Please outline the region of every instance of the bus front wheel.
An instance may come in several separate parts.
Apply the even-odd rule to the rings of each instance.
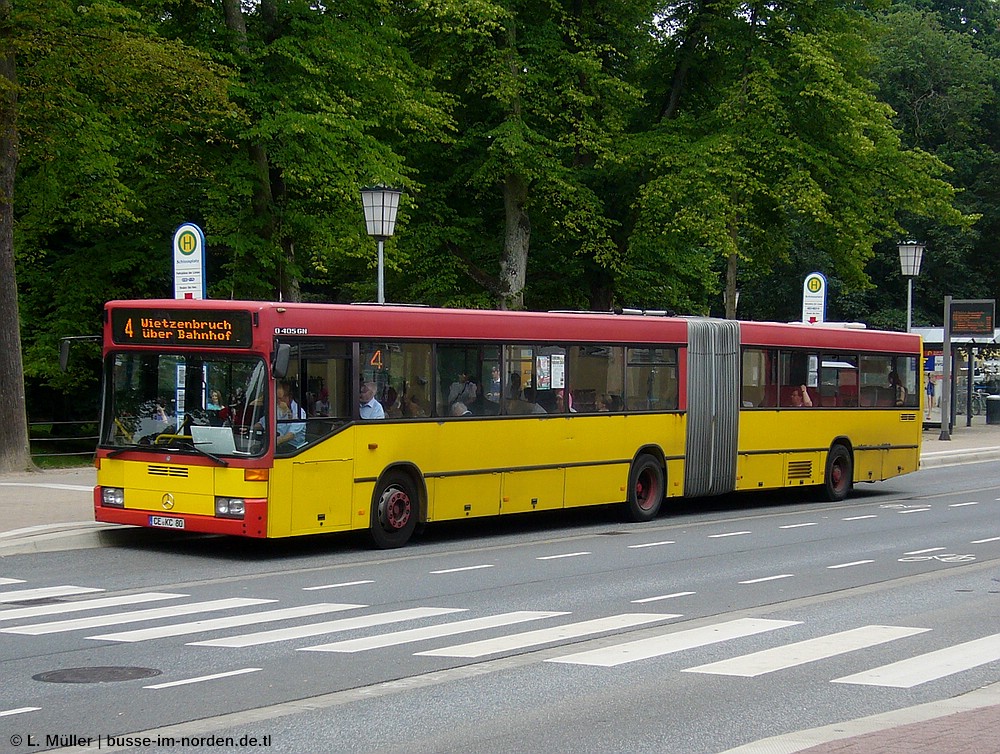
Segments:
[[[659,514],[665,493],[665,477],[663,467],[656,459],[649,455],[641,455],[633,464],[630,472],[627,507],[629,518],[633,521],[639,522],[652,520]]]
[[[370,535],[375,545],[381,549],[391,549],[401,547],[407,543],[416,528],[419,512],[419,499],[412,481],[407,475],[397,472],[387,474],[380,484],[373,501],[370,525]]]
[[[847,498],[851,491],[853,484],[853,462],[849,451],[841,443],[832,447],[828,455],[826,467],[825,481],[823,490],[825,499],[831,502],[840,502]]]

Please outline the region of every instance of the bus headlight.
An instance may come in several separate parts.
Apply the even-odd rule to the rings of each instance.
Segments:
[[[241,498],[217,497],[215,501],[215,507],[216,515],[220,517],[239,519],[243,519],[245,514],[245,501]]]
[[[103,507],[109,507],[124,508],[124,491],[122,488],[110,487],[103,487],[101,502]]]

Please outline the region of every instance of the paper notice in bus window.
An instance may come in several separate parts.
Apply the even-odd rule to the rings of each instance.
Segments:
[[[553,354],[551,357],[551,387],[557,389],[561,389],[565,388],[565,355],[561,354]]]
[[[536,375],[537,383],[536,388],[544,390],[551,388],[551,364],[549,356],[536,356]]]

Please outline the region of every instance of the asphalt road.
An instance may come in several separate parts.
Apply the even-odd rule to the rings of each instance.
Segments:
[[[0,751],[44,750],[72,744],[100,751],[134,748],[136,741],[106,736],[148,736],[154,751],[248,750],[251,736],[267,751],[452,752],[718,752],[766,737],[949,697],[1000,681],[1000,472],[993,463],[925,470],[887,483],[863,487],[845,504],[809,502],[800,494],[766,494],[687,502],[670,516],[645,525],[622,524],[611,510],[432,527],[414,547],[375,553],[354,537],[265,542],[204,538],[152,543],[142,538],[116,547],[5,557],[0,566]]]

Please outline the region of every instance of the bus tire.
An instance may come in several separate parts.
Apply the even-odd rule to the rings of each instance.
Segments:
[[[394,471],[385,475],[378,485],[373,501],[369,531],[374,544],[381,549],[392,549],[404,546],[415,531],[419,516],[419,497],[412,479],[404,473]]]
[[[853,488],[853,463],[851,455],[847,448],[841,444],[834,444],[828,454],[823,491],[824,499],[831,502],[840,502],[847,498]]]
[[[663,467],[660,462],[651,455],[642,454],[633,462],[629,477],[627,508],[629,519],[635,522],[651,521],[659,514],[665,494],[665,476]]]

